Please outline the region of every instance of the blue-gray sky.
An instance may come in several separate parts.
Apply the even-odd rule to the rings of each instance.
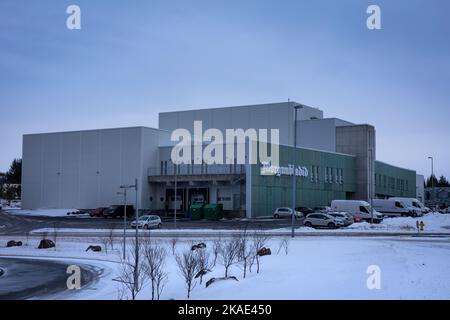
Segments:
[[[430,173],[429,154],[435,157],[435,173],[450,176],[450,2],[446,0],[371,0],[312,1],[294,0],[221,0],[140,1],[60,0],[47,1],[1,0],[0,9],[0,171],[6,170],[13,158],[21,156],[21,135],[27,133],[140,125],[157,127],[157,113],[163,111],[285,101],[289,99],[323,109],[326,116],[342,118],[353,122],[374,124],[377,131],[377,159],[412,169],[426,175]],[[366,9],[369,4],[378,4],[382,11],[382,30],[371,31],[366,28]],[[81,7],[82,29],[70,31],[66,27],[66,7],[74,3]]]

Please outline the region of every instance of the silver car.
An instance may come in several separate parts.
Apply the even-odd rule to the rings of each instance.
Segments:
[[[322,213],[312,213],[307,216],[303,222],[304,226],[309,227],[318,227],[335,228],[344,227],[345,225],[344,220],[332,216],[328,214]]]
[[[275,219],[292,217],[292,212],[293,212],[292,208],[286,207],[278,207],[280,208],[276,208],[273,214],[273,218]],[[301,212],[297,211],[295,211],[295,217],[298,219],[303,217],[303,215]]]
[[[336,218],[340,219],[344,221],[344,225],[347,226],[351,225],[354,223],[354,219],[352,215],[348,213],[344,212],[328,212],[328,214]]]
[[[148,229],[153,228],[161,228],[162,224],[162,222],[159,216],[155,215],[145,215],[138,218],[137,225],[138,228]],[[136,228],[136,222],[135,220],[130,223],[131,228]]]

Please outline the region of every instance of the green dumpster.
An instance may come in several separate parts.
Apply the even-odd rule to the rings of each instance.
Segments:
[[[223,204],[208,204],[204,206],[203,210],[204,214],[204,218],[210,220],[219,220],[223,218]]]
[[[195,205],[191,205],[189,209],[189,215],[191,220],[199,220],[203,218],[203,209],[204,205],[202,204],[193,204]]]

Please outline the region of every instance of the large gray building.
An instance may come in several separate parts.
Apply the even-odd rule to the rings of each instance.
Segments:
[[[120,185],[133,183],[136,177],[139,182],[139,207],[166,213],[174,208],[184,211],[194,202],[222,203],[229,215],[253,217],[267,215],[277,206],[290,206],[291,180],[288,176],[268,177],[260,173],[260,164],[238,164],[235,159],[231,163],[206,165],[191,162],[176,166],[172,163],[171,152],[174,142],[169,141],[172,131],[181,128],[194,132],[194,121],[202,121],[202,130],[214,128],[220,130],[224,136],[227,129],[279,129],[280,164],[299,166],[306,169],[304,174],[297,178],[299,205],[312,206],[328,205],[331,200],[341,198],[366,200],[375,196],[385,197],[396,195],[415,197],[416,172],[376,161],[376,132],[373,126],[365,124],[356,124],[340,119],[323,117],[323,111],[293,102],[159,113],[159,129],[140,127],[23,135],[23,183],[22,200],[23,208],[81,208],[85,209],[122,203],[123,196],[118,194]],[[246,140],[245,149],[248,158],[251,142]],[[177,189],[175,194],[174,182],[177,177]]]

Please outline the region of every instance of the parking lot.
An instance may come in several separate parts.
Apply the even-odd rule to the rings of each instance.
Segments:
[[[123,220],[119,218],[111,219],[83,217],[56,217],[34,216],[25,216],[9,214],[6,210],[0,213],[0,235],[23,235],[32,230],[42,228],[84,228],[88,229],[119,228],[123,228]],[[237,220],[221,220],[217,221],[201,220],[194,221],[186,219],[178,219],[175,226],[180,229],[237,229],[246,227],[249,229],[274,229],[287,227],[291,225],[290,219],[259,219],[249,220],[245,219]],[[163,229],[174,229],[174,223],[173,218],[163,218]]]

